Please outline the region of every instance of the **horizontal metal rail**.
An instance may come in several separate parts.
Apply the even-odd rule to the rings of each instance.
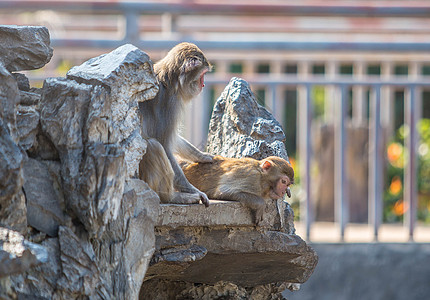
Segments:
[[[321,1],[316,4],[298,4],[298,2],[290,3],[287,1],[281,4],[265,4],[260,1],[251,1],[247,4],[226,3],[220,4],[215,1],[196,2],[192,1],[148,2],[104,1],[46,1],[13,0],[9,1],[0,1],[0,9],[7,9],[27,11],[29,10],[44,9],[73,12],[80,12],[84,11],[94,13],[115,12],[130,11],[142,14],[158,14],[169,13],[185,15],[196,14],[202,15],[207,14],[254,15],[330,15],[353,16],[401,16],[428,17],[430,14],[430,5],[425,1],[416,1],[412,2],[398,1],[392,1],[388,2],[382,1],[356,1],[346,4],[339,1]]]
[[[131,43],[143,49],[151,50],[168,49],[181,41],[196,42],[202,49],[227,50],[269,50],[292,51],[304,50],[309,51],[365,51],[404,52],[408,51],[419,52],[430,52],[430,42],[392,42],[388,43],[378,42],[305,42],[274,40],[270,41],[248,40],[193,40],[188,38],[164,39],[139,39],[139,16],[154,14],[189,15],[236,15],[241,16],[258,15],[279,16],[299,15],[315,16],[322,15],[351,17],[355,16],[376,17],[403,17],[426,18],[430,17],[430,5],[424,1],[404,2],[400,1],[387,3],[381,2],[359,1],[342,5],[339,1],[326,1],[322,4],[306,5],[284,3],[267,5],[254,1],[250,4],[220,4],[213,2],[176,1],[159,3],[155,2],[97,1],[37,1],[16,0],[12,1],[0,1],[0,11],[10,11],[15,13],[21,11],[49,10],[66,12],[72,14],[109,14],[116,13],[124,16],[126,20],[125,33],[123,39],[86,39],[52,38],[52,47],[97,48],[113,49],[125,43]]]

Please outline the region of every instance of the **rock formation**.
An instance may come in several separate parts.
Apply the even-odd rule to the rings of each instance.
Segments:
[[[260,228],[253,227],[249,210],[234,202],[214,201],[208,209],[201,205],[160,205],[158,196],[141,180],[135,178],[139,163],[146,150],[146,141],[140,136],[138,102],[152,99],[158,93],[158,83],[153,72],[152,62],[145,53],[132,45],[126,45],[72,68],[65,78],[48,78],[41,89],[31,88],[25,75],[15,72],[40,68],[50,60],[52,53],[47,29],[43,27],[0,26],[0,287],[0,299],[138,299],[140,294],[142,299],[213,299],[235,295],[233,299],[245,299],[250,296],[263,299],[276,299],[284,289],[306,281],[314,269],[317,259],[315,252],[294,233],[293,214],[287,203],[281,200],[268,202],[265,219]],[[246,82],[236,79],[227,87],[231,95],[236,95],[233,86],[238,88],[239,100],[220,102],[216,107],[245,105],[234,112],[240,136],[231,135],[237,156],[251,156],[273,154],[287,157],[282,143],[283,135],[278,123],[264,110],[250,100]],[[230,111],[217,110],[219,119],[231,120]],[[228,144],[230,137],[224,133],[215,143]],[[240,120],[245,115],[251,116],[247,121]]]

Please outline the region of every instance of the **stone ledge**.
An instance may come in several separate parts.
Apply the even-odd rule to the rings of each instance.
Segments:
[[[205,226],[254,226],[250,210],[242,205],[238,202],[232,201],[210,200],[210,204],[208,208],[201,204],[184,205],[178,204],[161,204],[159,217],[156,226],[166,226],[174,228],[184,226],[188,227]]]
[[[178,228],[179,227],[255,227],[252,215],[251,210],[240,203],[235,201],[211,200],[208,208],[201,204],[182,205],[180,204],[161,204],[159,216],[155,226],[160,227]],[[294,215],[290,205],[282,200],[266,200],[266,206],[262,221],[260,222],[259,227],[266,229],[280,230],[291,234],[295,233],[294,224]]]

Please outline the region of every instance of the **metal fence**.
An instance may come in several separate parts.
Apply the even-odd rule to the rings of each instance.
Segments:
[[[430,88],[430,79],[398,79],[384,80],[372,78],[366,79],[341,78],[337,79],[323,78],[313,78],[301,79],[296,76],[266,76],[258,78],[245,78],[252,85],[266,86],[269,90],[271,97],[269,105],[271,111],[275,113],[279,99],[276,91],[280,88],[295,87],[298,91],[298,111],[303,112],[298,119],[299,136],[304,137],[304,142],[299,147],[299,157],[301,162],[302,184],[306,195],[301,207],[301,217],[306,225],[306,236],[309,241],[311,227],[314,221],[311,194],[311,138],[312,106],[311,91],[314,86],[334,87],[338,91],[339,99],[333,99],[338,108],[335,126],[335,200],[335,215],[340,231],[340,239],[343,241],[349,213],[348,200],[345,191],[347,189],[345,169],[345,152],[347,140],[345,129],[347,115],[346,108],[349,97],[348,90],[353,87],[365,87],[371,90],[371,104],[369,124],[370,131],[369,138],[369,189],[368,193],[369,221],[373,228],[374,240],[378,239],[379,228],[382,222],[383,188],[383,163],[385,159],[382,148],[383,144],[381,125],[381,91],[384,87],[405,89],[406,93],[404,112],[405,123],[409,129],[409,134],[405,144],[409,154],[406,158],[404,198],[405,205],[410,208],[405,213],[405,225],[408,229],[410,239],[412,242],[416,223],[417,209],[417,157],[416,153],[417,133],[417,124],[419,112],[417,97],[422,88]],[[225,83],[225,79],[208,78],[206,82],[207,88]]]
[[[265,5],[253,0],[248,4],[218,4],[213,1],[178,1],[145,3],[116,1],[0,1],[0,13],[32,12],[39,10],[52,10],[74,15],[82,14],[107,15],[116,14],[122,16],[124,21],[123,31],[120,38],[104,39],[96,39],[70,38],[62,36],[52,37],[53,48],[92,48],[111,49],[126,43],[132,43],[145,50],[166,50],[184,39],[194,42],[206,51],[239,51],[244,50],[249,52],[268,51],[288,52],[315,51],[314,58],[320,53],[340,52],[369,53],[421,53],[425,59],[430,52],[430,42],[421,42],[399,41],[394,43],[380,42],[358,42],[270,40],[262,42],[258,40],[215,40],[197,39],[184,33],[175,36],[178,31],[177,21],[179,16],[201,15],[206,16],[222,15],[245,16],[287,16],[304,15],[311,16],[410,17],[422,20],[430,17],[430,7],[423,1],[408,3],[398,1],[393,4],[382,2],[374,3],[357,1],[353,4],[343,5],[337,1],[329,1],[323,5],[289,4],[279,2],[273,5]],[[386,89],[400,88],[406,91],[404,115],[406,123],[410,131],[406,144],[410,154],[407,158],[405,173],[404,201],[409,208],[405,216],[405,223],[412,241],[417,217],[417,164],[416,149],[417,135],[416,126],[419,115],[418,100],[421,89],[430,87],[430,82],[427,78],[420,76],[377,78],[362,76],[339,77],[336,73],[321,77],[308,76],[307,72],[299,72],[295,75],[287,75],[279,73],[277,74],[256,75],[251,73],[241,75],[252,85],[263,86],[270,96],[267,105],[277,118],[280,99],[279,91],[287,87],[297,89],[299,112],[298,136],[303,139],[299,144],[299,154],[301,165],[302,181],[306,197],[301,206],[302,218],[306,224],[306,236],[309,240],[311,227],[314,221],[311,197],[311,138],[310,131],[312,116],[311,90],[315,86],[329,87],[335,91],[336,98],[333,102],[338,109],[336,116],[335,137],[336,160],[335,171],[335,214],[340,230],[341,239],[344,239],[345,228],[348,223],[348,200],[345,194],[347,187],[345,180],[345,146],[347,142],[345,133],[346,105],[349,88],[369,88],[371,92],[369,151],[369,221],[372,225],[374,238],[378,240],[378,229],[382,222],[383,165],[381,129],[381,102],[384,98]],[[209,117],[200,111],[208,111],[209,99],[208,90],[212,87],[225,85],[230,78],[226,71],[207,77],[205,91],[202,96],[203,101],[192,108],[194,124],[188,127],[194,132],[188,133],[196,141],[204,136]],[[162,36],[158,39],[142,38],[140,34],[144,30],[140,16],[161,15],[162,19],[159,29]],[[411,63],[416,63],[417,59],[412,59]],[[223,63],[221,57],[218,62]]]

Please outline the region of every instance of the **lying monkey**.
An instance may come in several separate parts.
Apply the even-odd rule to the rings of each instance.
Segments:
[[[291,197],[289,186],[294,183],[294,171],[290,164],[285,160],[275,156],[271,156],[265,159],[259,161],[251,158],[226,158],[219,156],[215,156],[212,163],[182,163],[181,165],[185,175],[191,184],[204,193],[211,199],[239,201],[254,212],[254,221],[256,225],[262,220],[265,204],[264,199],[278,199],[283,198],[286,194]]]

